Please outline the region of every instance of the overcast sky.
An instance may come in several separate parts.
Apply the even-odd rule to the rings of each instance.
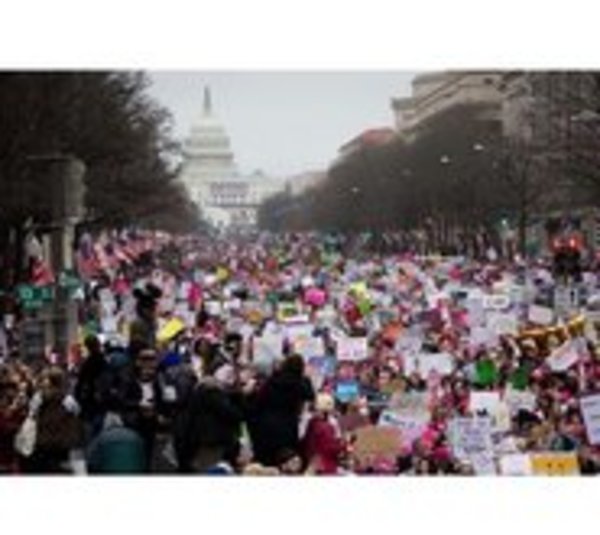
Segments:
[[[339,147],[367,128],[393,126],[393,116],[389,100],[394,96],[410,95],[410,82],[416,73],[402,72],[301,73],[271,72],[199,72],[155,71],[150,74],[153,81],[150,93],[172,112],[175,122],[175,133],[178,140],[186,137],[193,122],[202,112],[203,85],[210,85],[215,114],[222,120],[230,137],[237,164],[242,173],[251,173],[258,168],[273,176],[286,176],[310,170],[323,169],[335,158]]]

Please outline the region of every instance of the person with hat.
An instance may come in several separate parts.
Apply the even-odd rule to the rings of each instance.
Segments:
[[[163,292],[155,285],[148,283],[143,291],[138,288],[133,291],[133,295],[136,300],[136,317],[131,324],[129,333],[130,337],[129,345],[131,353],[136,353],[139,348],[144,346],[149,347],[156,347],[158,326],[157,315],[158,302]]]

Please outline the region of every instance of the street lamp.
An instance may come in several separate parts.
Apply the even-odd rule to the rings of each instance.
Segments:
[[[444,156],[441,156],[440,161],[441,164],[446,165],[450,163],[451,161],[450,157],[446,155],[442,155]]]
[[[485,148],[483,144],[476,142],[473,146],[473,150],[476,152],[481,152],[485,150]]]

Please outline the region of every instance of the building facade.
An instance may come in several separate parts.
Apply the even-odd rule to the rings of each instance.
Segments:
[[[264,199],[284,189],[283,181],[273,179],[258,171],[248,175],[241,174],[237,167],[230,140],[224,126],[215,115],[213,110],[210,89],[205,87],[202,114],[194,123],[184,145],[184,160],[182,168],[181,179],[188,189],[192,199],[199,207],[203,218],[213,226],[222,229],[249,229],[256,225],[258,207]]]
[[[423,74],[415,77],[412,83],[412,96],[403,98],[393,98],[391,104],[394,115],[396,131],[406,139],[412,139],[417,133],[420,125],[424,124],[431,117],[454,106],[462,104],[488,104],[492,115],[500,114],[503,96],[497,85],[503,76],[499,72],[438,72]]]

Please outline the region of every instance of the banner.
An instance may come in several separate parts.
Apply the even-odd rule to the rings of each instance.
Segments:
[[[588,438],[591,445],[600,445],[600,394],[595,395],[587,396],[580,399],[580,407],[582,412]]]

